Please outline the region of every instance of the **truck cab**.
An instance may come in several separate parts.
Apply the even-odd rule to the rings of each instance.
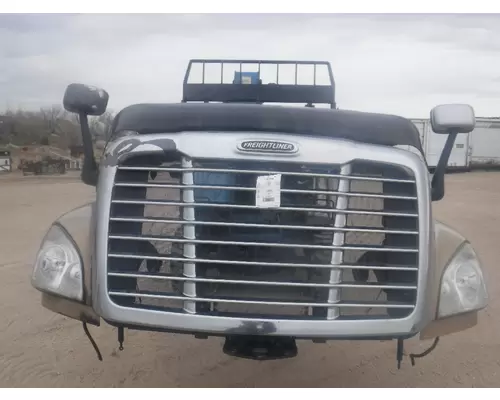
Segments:
[[[448,137],[433,177],[428,172],[417,129],[410,120],[397,116],[341,110],[336,107],[333,74],[329,62],[230,60],[192,60],[188,65],[180,104],[135,104],[118,112],[102,159],[96,164],[88,127],[88,117],[105,113],[109,96],[105,90],[75,83],[67,88],[63,102],[66,109],[80,115],[85,153],[82,182],[96,187],[96,201],[62,216],[47,232],[34,265],[32,283],[42,294],[43,306],[82,322],[88,336],[87,324],[99,325],[103,321],[116,327],[121,349],[126,328],[190,334],[196,338],[225,337],[224,351],[231,356],[262,360],[297,356],[296,340],[394,340],[397,344],[398,364],[402,363],[404,340],[417,335],[432,339],[469,328],[477,323],[477,313],[487,305],[488,297],[479,259],[466,238],[433,218],[431,203],[444,197],[444,168],[456,135],[474,129],[475,118],[472,106],[457,104],[436,106],[431,112],[433,130]],[[221,65],[220,83],[205,83],[205,65]],[[298,84],[298,69],[306,64],[314,69],[311,84]],[[284,65],[295,67],[295,81],[281,84],[278,71]],[[277,82],[265,83],[260,67],[276,65]],[[190,83],[190,72],[199,63],[204,74],[200,83]],[[222,82],[227,64],[237,65],[232,82]],[[325,67],[328,84],[317,83],[316,70]],[[257,71],[246,71],[245,64],[257,65]]]

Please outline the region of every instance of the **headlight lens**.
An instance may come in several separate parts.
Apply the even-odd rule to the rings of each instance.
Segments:
[[[53,225],[45,237],[36,258],[32,276],[32,285],[39,290],[56,294],[66,298],[83,301],[83,287],[82,266],[80,257],[77,250],[65,231],[57,225]]]
[[[438,316],[440,318],[485,308],[488,302],[488,295],[482,272],[480,263],[477,256],[472,247],[469,243],[465,243],[459,250],[447,266],[442,279]]]

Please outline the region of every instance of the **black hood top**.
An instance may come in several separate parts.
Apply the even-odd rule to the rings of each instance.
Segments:
[[[192,103],[178,103],[174,104],[139,104],[126,107],[116,117],[113,123],[113,132],[128,130],[135,131],[140,134],[161,133],[170,133],[186,131],[204,131],[208,133],[217,131],[238,132],[248,131],[267,132],[277,132],[301,135],[327,137],[346,139],[364,143],[389,146],[404,145],[412,146],[423,153],[417,128],[410,120],[398,116],[322,108],[290,107],[248,104]]]

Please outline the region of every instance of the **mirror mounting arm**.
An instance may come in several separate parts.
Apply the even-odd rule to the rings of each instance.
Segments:
[[[81,174],[81,178],[84,183],[91,186],[97,186],[98,176],[98,169],[97,164],[95,160],[93,148],[92,139],[89,127],[88,118],[87,114],[80,112],[79,117],[83,143],[84,157],[83,165]]]
[[[450,130],[444,147],[439,159],[438,163],[435,169],[434,174],[432,178],[432,201],[437,201],[441,200],[444,196],[445,190],[444,191],[445,181],[445,174],[450,155],[452,150],[458,133],[454,130]]]

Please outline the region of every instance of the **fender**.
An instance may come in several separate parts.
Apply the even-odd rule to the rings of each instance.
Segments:
[[[98,326],[100,325],[100,318],[95,312],[92,307],[92,274],[94,261],[95,239],[95,201],[79,207],[61,216],[55,222],[63,227],[71,237],[76,245],[82,259],[83,265],[83,286],[84,300],[82,303],[67,299],[47,293],[42,293],[42,304],[45,308],[62,315]]]
[[[446,267],[457,250],[463,243],[467,241],[462,235],[447,225],[434,219],[434,229],[435,239],[433,248],[435,253],[431,258],[435,262],[429,269],[428,282],[428,297],[427,301],[434,319],[420,331],[420,339],[423,340],[434,338],[465,330],[476,325],[478,321],[477,315],[477,311],[439,319],[437,315],[438,314],[439,298],[442,278]]]

